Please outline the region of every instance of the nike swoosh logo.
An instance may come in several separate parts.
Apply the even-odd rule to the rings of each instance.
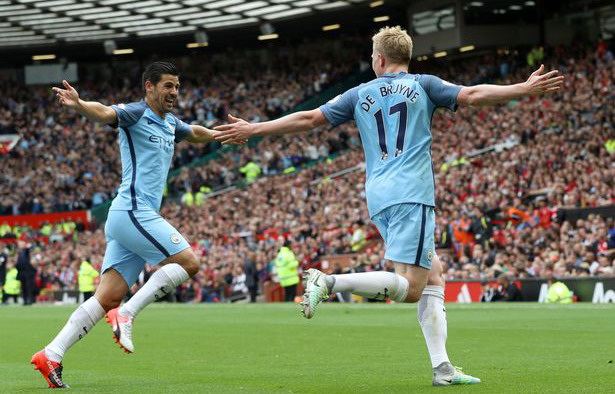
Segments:
[[[150,125],[156,122],[153,121],[148,119],[148,125]]]
[[[449,383],[449,384],[452,383],[452,379],[442,379],[443,381]]]
[[[121,332],[119,326],[119,322],[117,318],[116,319],[116,325],[117,329],[113,331],[114,334],[117,340],[118,339],[119,341],[121,334]]]

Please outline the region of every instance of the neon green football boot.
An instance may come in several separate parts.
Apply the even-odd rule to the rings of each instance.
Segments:
[[[443,362],[437,367],[433,369],[433,380],[432,382],[433,386],[440,386],[459,385],[474,384],[481,383],[480,379],[463,373],[462,368],[453,366],[450,362]]]
[[[303,300],[301,303],[301,311],[304,317],[308,319],[312,318],[315,313],[317,305],[322,301],[328,299],[329,295],[329,287],[326,281],[327,275],[320,271],[315,269],[310,269],[303,275],[304,283],[304,289]]]

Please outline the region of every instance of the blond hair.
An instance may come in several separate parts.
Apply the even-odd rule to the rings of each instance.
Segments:
[[[386,59],[395,64],[409,65],[412,56],[413,44],[412,40],[405,29],[402,29],[400,25],[393,27],[382,27],[372,38],[375,51],[383,55]]]

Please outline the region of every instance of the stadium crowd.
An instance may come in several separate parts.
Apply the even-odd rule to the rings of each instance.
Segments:
[[[597,53],[591,45],[563,48],[547,48],[546,68],[558,68],[567,77],[564,91],[555,95],[517,101],[494,108],[462,108],[455,114],[440,110],[433,118],[433,154],[436,176],[437,220],[436,243],[447,266],[447,279],[481,279],[507,275],[514,277],[542,277],[548,270],[558,277],[615,275],[615,224],[612,218],[592,214],[573,223],[558,218],[558,209],[609,206],[615,202],[614,175],[615,114],[613,110],[615,69],[612,52]],[[319,264],[322,256],[355,252],[348,267],[330,266],[336,271],[391,269],[390,263],[383,260],[383,247],[365,209],[363,184],[365,179],[359,136],[354,125],[347,124],[333,129],[323,128],[305,135],[272,138],[238,150],[225,151],[204,166],[185,168],[170,183],[170,194],[161,213],[186,236],[201,258],[203,270],[177,295],[185,300],[206,301],[220,300],[236,292],[248,293],[241,281],[245,264],[256,264],[260,282],[268,281],[276,274],[270,270],[282,238],[289,239],[303,269]],[[38,265],[39,286],[69,288],[75,284],[70,273],[84,257],[99,265],[104,251],[104,237],[100,229],[60,243],[34,246],[33,256]],[[507,84],[523,80],[532,70],[523,53],[446,63],[446,69],[429,71],[462,84],[496,81]],[[102,137],[116,151],[112,133],[96,133],[93,140],[84,130],[81,146],[92,150],[85,156],[70,149],[74,144],[65,144],[61,157],[86,157],[100,161],[90,168],[92,178],[101,177],[99,185],[108,185],[106,198],[119,183],[119,164],[111,148],[107,152],[116,161],[102,164],[95,140]],[[270,97],[272,91],[259,90],[258,96],[228,96],[222,110],[200,112],[206,122],[222,119],[228,110],[254,121],[281,113],[267,113],[268,104],[261,97]],[[52,144],[25,169],[23,147],[17,150],[22,157],[12,156],[10,181],[28,190],[48,189],[50,195],[58,195],[55,188],[65,186],[65,179],[46,185],[32,183],[41,169],[34,163],[48,163],[56,152]],[[223,93],[208,90],[206,94],[189,94],[181,101],[190,108],[202,108],[204,97],[224,97]],[[289,82],[273,73],[267,84],[282,97],[288,97]],[[40,109],[41,118],[52,117],[51,123],[70,115]],[[65,162],[44,169],[55,175],[73,166]],[[220,195],[206,196],[210,190],[236,185],[235,189]],[[204,153],[182,155],[183,149],[178,149],[179,165]],[[69,126],[60,133],[72,142],[75,126]],[[106,165],[116,176],[102,176],[100,169]],[[302,98],[308,95],[297,83],[295,93]],[[72,122],[85,130],[88,126],[76,117]],[[321,74],[316,67],[309,75],[316,79]],[[238,90],[242,82],[229,78]],[[51,128],[40,134],[48,139]],[[286,102],[289,107],[301,99]],[[13,201],[22,202],[18,193]],[[44,283],[43,278],[56,278]]]

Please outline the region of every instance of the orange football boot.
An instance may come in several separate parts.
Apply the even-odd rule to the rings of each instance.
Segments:
[[[34,364],[34,369],[39,371],[43,376],[47,382],[50,388],[69,388],[69,386],[62,381],[62,371],[63,367],[61,363],[55,362],[48,359],[44,349],[32,355],[31,364]]]

